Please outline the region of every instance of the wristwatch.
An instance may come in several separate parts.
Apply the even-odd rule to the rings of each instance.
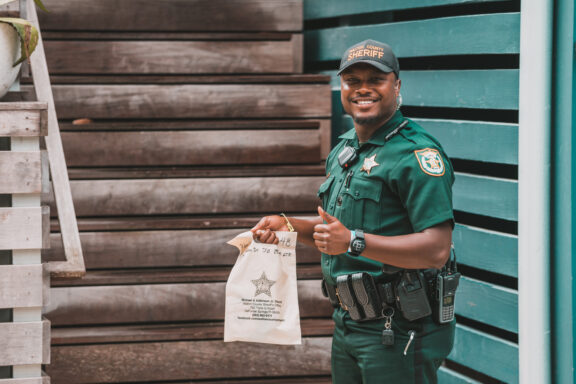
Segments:
[[[366,246],[364,233],[363,230],[357,229],[351,232],[351,238],[350,245],[348,251],[349,255],[357,257],[363,252]]]

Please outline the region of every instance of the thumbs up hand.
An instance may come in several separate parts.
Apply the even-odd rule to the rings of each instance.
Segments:
[[[325,222],[325,224],[318,224],[314,226],[313,238],[314,238],[316,247],[323,253],[331,255],[335,255],[345,253],[348,249],[350,241],[350,231],[336,218],[330,215],[320,207],[318,207],[318,212],[320,216]]]

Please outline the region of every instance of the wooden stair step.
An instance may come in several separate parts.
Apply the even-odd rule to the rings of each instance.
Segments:
[[[129,167],[83,168],[69,168],[68,172],[70,180],[109,179],[153,179],[176,178],[206,178],[231,177],[304,176],[322,176],[325,172],[325,165],[267,165],[255,166],[240,166],[236,167],[228,166],[213,167],[209,166],[195,167]]]
[[[124,74],[116,75],[55,75],[51,76],[51,83],[57,85],[173,85],[177,85],[206,84],[219,85],[242,84],[246,85],[255,84],[266,84],[270,85],[279,84],[289,84],[291,85],[300,84],[315,85],[313,84],[329,85],[330,77],[318,74],[238,74],[228,75],[224,74],[212,75],[206,75],[198,74],[194,75],[176,74],[168,74],[160,75],[154,74],[146,75],[138,74],[134,75]],[[25,77],[21,79],[21,84],[32,84],[32,78]],[[24,87],[22,88],[27,90],[30,88]]]
[[[96,2],[85,0],[60,0],[49,4],[50,13],[39,12],[39,17],[43,30],[100,31],[108,30],[113,31],[197,31],[201,32],[214,31],[301,31],[303,27],[302,15],[303,11],[302,0],[252,0],[248,2],[243,0],[165,0],[161,2],[146,0],[124,0],[120,3],[114,0],[100,0]]]
[[[201,214],[263,213],[270,212],[314,212],[320,202],[316,194],[325,177],[308,177],[218,178],[172,179],[96,180],[74,180],[70,182],[76,215],[82,217],[142,215]],[[54,218],[57,213],[56,205],[51,203],[51,214]]]
[[[243,228],[221,229],[181,230],[131,231],[101,232],[80,232],[80,238],[85,262],[87,269],[188,267],[213,266],[230,266],[234,264],[238,255],[238,249],[225,243],[244,231],[248,231],[250,227]],[[61,261],[65,260],[60,233],[53,233],[50,238],[51,248],[43,252],[43,261]],[[317,249],[299,244],[296,249],[298,263],[317,263],[320,259],[320,255]],[[86,278],[76,281],[82,285]]]
[[[223,322],[206,322],[204,323],[188,323],[166,324],[107,326],[85,327],[53,327],[51,335],[51,346],[87,344],[100,344],[133,342],[173,341],[196,340],[223,340]],[[317,319],[301,319],[302,337],[317,336],[332,336],[334,325],[332,319],[319,318]]]
[[[52,287],[70,287],[93,286],[128,285],[161,284],[197,283],[218,282],[226,282],[233,265],[227,266],[189,267],[167,268],[139,269],[90,270],[88,270],[84,278],[76,280],[60,280],[56,278],[51,278],[51,283]],[[298,279],[306,280],[315,279],[317,280],[322,278],[321,268],[318,262],[311,264],[297,264],[297,275]]]
[[[78,218],[79,231],[96,231],[147,230],[176,229],[184,230],[189,229],[218,229],[235,228],[240,229],[253,227],[261,218],[263,214],[246,214],[244,215],[222,215],[208,216],[204,215],[192,216],[185,215],[171,216],[154,216],[154,215],[138,217],[118,217],[114,218],[106,217]],[[58,219],[51,219],[51,232],[57,232],[60,230]],[[304,218],[314,216],[309,213],[301,212],[295,212],[291,215]]]
[[[267,379],[252,378],[246,379],[226,380],[226,384],[292,384],[304,384],[308,383],[319,384],[332,384],[331,376],[324,376],[302,377],[296,377],[294,376],[290,377]],[[209,381],[194,381],[193,384],[214,384],[213,380]]]
[[[73,167],[132,166],[199,165],[292,164],[320,163],[321,159],[321,134],[319,130],[289,130],[221,131],[212,131],[108,132],[62,132],[61,134],[67,165]]]
[[[176,31],[172,32],[162,31],[140,31],[136,32],[124,31],[71,31],[43,30],[42,35],[45,42],[54,41],[121,41],[125,40],[134,41],[233,41],[287,41],[291,39],[295,33],[301,33],[301,31],[287,32],[264,32],[260,31],[248,32],[196,32]]]
[[[48,65],[52,76],[60,74],[95,74],[99,75],[112,74],[226,74],[234,73],[245,74],[255,73],[259,74],[270,73],[302,73],[302,55],[303,47],[301,34],[294,34],[291,39],[267,41],[260,40],[252,41],[241,40],[229,41],[220,40],[192,41],[92,41],[89,42],[73,40],[55,41],[47,41],[45,45]]]
[[[223,320],[225,301],[225,281],[204,283],[156,284],[72,287],[55,287],[51,289],[50,301],[45,310],[45,314],[53,326],[152,323],[206,321]],[[299,280],[298,291],[300,314],[301,318],[326,318],[331,316],[333,308],[321,291],[321,280]],[[256,279],[262,271],[255,271]]]
[[[117,121],[103,120],[94,120],[87,119],[75,121],[60,121],[59,125],[61,132],[68,131],[167,131],[177,131],[182,130],[189,131],[198,130],[203,131],[226,130],[299,130],[322,129],[330,130],[330,119],[323,119],[275,120],[161,120],[157,119],[151,120],[137,120],[133,121],[121,120]]]
[[[80,231],[110,231],[133,230],[157,230],[178,229],[182,230],[191,229],[246,228],[251,228],[261,219],[262,215],[249,214],[247,215],[228,215],[208,216],[204,215],[192,216],[188,215],[166,216],[155,216],[155,215],[135,217],[102,217],[78,218],[78,226]],[[53,218],[51,222],[51,232],[60,232],[60,225],[58,220]],[[300,216],[305,217],[309,215],[300,212]]]

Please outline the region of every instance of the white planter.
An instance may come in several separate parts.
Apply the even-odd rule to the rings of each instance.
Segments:
[[[16,79],[20,68],[20,65],[13,67],[13,63],[20,57],[20,44],[17,33],[13,27],[8,24],[0,22],[0,98],[6,94]]]

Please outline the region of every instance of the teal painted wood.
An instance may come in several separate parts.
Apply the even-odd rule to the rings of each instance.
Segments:
[[[441,384],[481,384],[481,382],[477,381],[445,367],[441,367],[438,371],[438,383]]]
[[[476,121],[426,119],[412,119],[440,141],[450,158],[517,165],[518,161],[518,124],[497,123]],[[337,132],[344,132],[354,127],[350,116],[345,115],[339,126],[343,127]],[[339,91],[334,91],[333,96],[333,106],[340,106]],[[334,133],[337,139],[336,131]]]
[[[411,119],[423,127],[439,140],[450,158],[518,165],[518,124],[497,123],[477,121],[445,120],[431,119]]]
[[[457,224],[453,233],[453,237],[458,263],[476,268],[485,270],[513,277],[518,277],[518,241],[517,236],[487,230],[479,228]]]
[[[453,361],[507,383],[518,383],[518,345],[516,344],[463,325],[457,325],[454,348],[448,358]]]
[[[494,326],[514,333],[518,333],[518,316],[517,312],[518,300],[518,291],[462,276],[456,297],[456,305],[455,310],[458,315]]]
[[[444,70],[440,71],[407,71],[399,73],[402,81],[401,92],[403,99],[403,105],[408,106],[486,109],[499,109],[514,110],[518,108],[518,98],[519,74],[518,70]],[[340,79],[335,75],[337,71],[324,71],[323,74],[332,75],[331,82],[333,92],[340,92]]]
[[[305,32],[305,61],[310,62],[334,60],[340,60],[342,55],[348,47],[358,42],[368,39],[383,41],[392,47],[396,55],[400,58],[451,55],[492,54],[519,54],[519,42],[520,18],[518,13],[507,13],[505,14],[494,14],[450,17],[434,19],[370,25],[352,26],[313,30]]]
[[[408,1],[404,0],[389,0],[385,1],[379,0],[364,0],[360,1],[340,0],[304,0],[304,20],[310,20],[360,14],[367,13],[380,12],[428,7],[451,5],[494,2],[499,0],[412,0]]]
[[[456,181],[453,188],[453,195],[454,209],[475,214],[493,217],[512,221],[517,220],[518,216],[517,200],[518,190],[518,185],[517,181],[497,178],[473,175],[469,174],[456,173]]]
[[[519,70],[445,70],[443,71],[407,71],[399,74],[402,81],[401,91],[405,105],[416,106],[463,108],[498,109],[518,109]]]

